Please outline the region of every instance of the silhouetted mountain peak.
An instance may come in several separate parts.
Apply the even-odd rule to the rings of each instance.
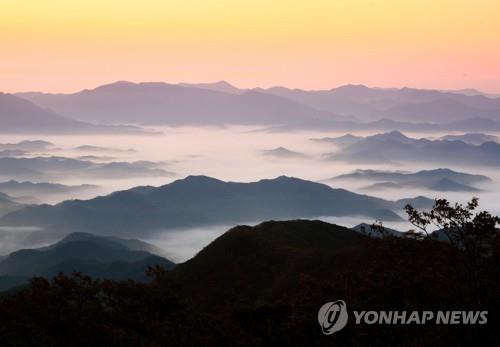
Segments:
[[[0,262],[0,275],[14,275],[26,278],[34,276],[45,276],[50,277],[60,272],[69,272],[80,271],[92,276],[109,278],[146,280],[145,272],[148,267],[157,264],[161,265],[170,270],[175,264],[168,260],[153,254],[159,254],[156,247],[142,241],[131,239],[125,239],[109,236],[102,236],[81,232],[70,234],[61,240],[51,245],[35,249],[24,249],[13,252]],[[2,285],[2,278],[0,278],[0,285]]]
[[[179,86],[196,88],[209,90],[226,93],[233,94],[239,94],[243,93],[246,89],[240,89],[236,87],[225,80],[221,80],[216,82],[202,83],[178,83]]]
[[[434,190],[441,191],[462,191],[475,192],[480,190],[478,189],[467,185],[461,184],[449,178],[444,177],[439,180],[433,185],[430,188]]]
[[[278,158],[295,158],[293,159],[305,158],[308,156],[302,153],[290,150],[284,147],[277,147],[277,148],[266,150],[261,151],[262,155],[270,156]]]
[[[182,179],[178,180],[173,183],[180,183],[180,182],[188,184],[196,183],[211,184],[224,183],[223,181],[215,178],[204,175],[190,175]]]
[[[155,90],[159,91],[160,90],[167,89],[174,86],[168,83],[160,82],[142,82],[138,83],[127,81],[118,81],[109,84],[105,84],[97,87],[93,89],[87,89],[80,92],[86,94],[92,93],[91,94],[103,92],[111,93],[128,92],[142,92]]]
[[[272,219],[286,219],[327,216],[347,216],[362,215],[372,218],[387,220],[402,220],[394,211],[400,209],[394,202],[358,194],[341,189],[334,189],[327,185],[292,177],[282,176],[276,178],[247,183],[237,182],[226,182],[206,176],[190,176],[157,188],[150,187],[127,190],[88,200],[66,201],[54,206],[31,206],[17,212],[11,212],[0,219],[2,225],[30,225],[76,231],[99,231],[105,233],[126,233],[135,235],[160,228],[163,229],[265,220]]]
[[[0,192],[0,207],[4,207],[7,205],[14,205],[18,204],[14,201],[14,199],[8,195],[4,193]]]
[[[370,90],[370,88],[362,84],[346,84],[348,85],[344,85],[334,88],[330,89],[333,91],[365,91]]]
[[[284,175],[282,175],[273,179],[269,179],[266,181],[273,182],[287,182],[291,183],[302,182],[309,182],[298,178]],[[266,180],[261,180],[264,181]]]
[[[500,149],[500,144],[496,142],[488,141],[490,142],[486,142],[480,145],[479,147],[489,152],[490,151],[499,151]]]
[[[214,86],[224,87],[237,88],[228,82],[224,80],[221,80],[213,83]]]
[[[369,136],[365,139],[367,139],[388,140],[405,142],[412,139],[409,138],[401,132],[396,130],[393,131]]]
[[[118,81],[107,84],[105,84],[94,89],[94,90],[100,88],[104,89],[107,88],[113,88],[128,87],[136,85],[136,83],[129,81],[121,80],[123,81]]]

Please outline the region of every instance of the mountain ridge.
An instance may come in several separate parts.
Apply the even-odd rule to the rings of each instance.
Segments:
[[[8,94],[0,92],[0,133],[42,133],[46,134],[69,133],[117,133],[140,134],[154,134],[154,132],[147,132],[140,128],[132,126],[101,125],[84,122],[60,115],[48,107],[42,107],[26,99],[12,94]]]
[[[4,290],[12,286],[26,283],[29,278],[36,276],[40,276],[49,278],[61,272],[69,274],[75,271],[84,272],[95,277],[117,279],[134,279],[142,281],[147,280],[145,273],[148,267],[157,264],[161,265],[170,270],[176,265],[159,255],[152,253],[157,247],[138,240],[123,239],[115,237],[105,237],[87,233],[71,233],[59,241],[49,246],[32,249],[23,249],[13,252],[0,260],[0,287]]]
[[[56,205],[40,205],[26,208],[20,211],[9,214],[0,219],[0,225],[8,226],[29,224],[49,228],[70,228],[74,231],[91,231],[103,233],[134,233],[157,229],[185,228],[195,226],[228,224],[275,219],[312,218],[331,216],[365,215],[370,218],[386,220],[402,220],[394,211],[398,211],[402,208],[398,203],[355,193],[342,189],[335,189],[323,184],[284,176],[247,183],[227,182],[205,176],[190,176],[159,187],[138,187],[87,200],[68,200]]]
[[[138,115],[148,105],[154,105],[147,118],[141,120],[147,124],[241,124],[272,124],[276,125],[316,119],[344,121],[353,121],[360,118],[366,121],[388,118],[394,121],[409,119],[414,121],[414,115],[418,114],[421,121],[435,121],[438,114],[439,122],[462,121],[472,118],[500,119],[500,97],[496,98],[484,95],[414,88],[372,88],[362,85],[347,85],[327,90],[314,90],[292,89],[284,87],[258,88],[238,88],[225,81],[210,83],[190,83],[138,82],[119,81],[69,94],[57,94],[30,92],[15,94],[36,104],[54,109],[61,114],[85,121],[122,122],[142,123]],[[204,117],[198,117],[203,113]]]
[[[85,121],[95,121],[107,123],[137,123],[155,125],[170,125],[239,124],[278,124],[291,121],[303,120],[316,117],[330,119],[343,119],[334,114],[309,107],[282,97],[253,90],[248,90],[238,94],[222,92],[216,90],[158,82],[145,82],[141,83],[125,82],[117,82],[70,94],[60,94],[26,93],[18,95],[40,105],[54,109],[66,116]]]

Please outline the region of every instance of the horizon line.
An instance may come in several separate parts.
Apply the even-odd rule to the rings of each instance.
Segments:
[[[266,87],[257,86],[251,87],[240,87],[235,84],[224,79],[214,81],[190,82],[181,81],[179,82],[168,82],[163,80],[151,81],[117,80],[110,82],[106,82],[86,88],[81,88],[70,91],[57,91],[35,90],[0,91],[0,92],[8,94],[38,93],[49,94],[75,94],[80,92],[94,90],[100,87],[121,83],[142,84],[161,84],[182,86],[184,83],[193,87],[198,87],[195,85],[214,85],[224,83],[232,87],[241,91],[249,91],[261,89],[266,90],[277,88],[285,88],[291,90],[299,90],[309,92],[330,91],[344,87],[363,87],[371,89],[390,90],[397,90],[408,89],[432,91],[455,93],[468,90],[477,92],[485,96],[496,97],[500,97],[500,92],[492,92],[483,90],[472,86],[468,87],[455,89],[439,88],[433,88],[419,87],[406,85],[397,87],[398,86],[375,86],[362,83],[350,83],[342,84],[329,88],[308,89],[283,85],[274,85]]]

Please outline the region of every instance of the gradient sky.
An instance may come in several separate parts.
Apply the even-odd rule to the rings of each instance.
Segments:
[[[70,92],[118,80],[184,82],[205,82],[225,79],[241,87],[282,85],[307,89],[323,89],[349,83],[361,83],[371,86],[395,87],[406,86],[447,89],[472,87],[491,92],[500,92],[500,0],[253,0],[249,1],[229,0],[69,0],[0,0],[0,90],[8,92],[34,90]]]

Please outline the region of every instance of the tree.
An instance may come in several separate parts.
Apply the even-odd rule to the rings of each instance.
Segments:
[[[453,206],[445,199],[437,199],[433,208],[429,211],[425,211],[419,212],[410,205],[405,207],[410,222],[424,233],[426,238],[439,238],[440,234],[444,235],[453,247],[465,250],[468,255],[472,257],[483,257],[491,255],[499,237],[500,231],[497,227],[500,222],[500,217],[494,216],[486,211],[475,212],[479,205],[479,200],[473,197],[472,200],[465,205],[457,203]],[[435,228],[434,232],[430,232],[429,227]]]
[[[457,203],[452,205],[445,199],[437,199],[433,208],[429,211],[420,212],[409,205],[405,207],[410,222],[424,233],[424,239],[436,243],[443,243],[437,240],[443,239],[451,246],[442,249],[449,261],[449,277],[453,279],[456,284],[454,289],[465,298],[472,299],[479,303],[488,296],[495,296],[498,286],[500,255],[500,230],[497,226],[500,222],[500,218],[486,211],[477,211],[479,204],[478,198],[472,198],[470,202],[464,205]],[[428,229],[433,228],[433,233]]]

